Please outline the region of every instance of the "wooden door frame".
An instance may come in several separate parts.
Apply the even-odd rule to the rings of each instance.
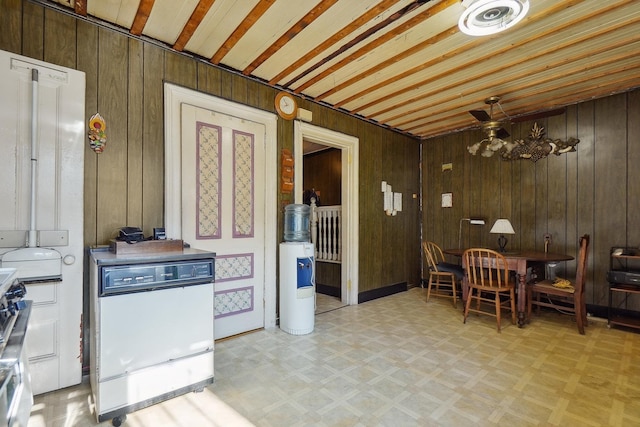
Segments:
[[[294,164],[298,166],[294,168],[295,202],[302,203],[303,183],[303,139],[316,143],[340,149],[342,154],[342,192],[341,196],[343,227],[342,241],[343,245],[343,256],[341,264],[341,288],[342,302],[351,305],[358,305],[358,285],[359,227],[358,168],[359,138],[299,121],[294,122]]]
[[[267,197],[265,197],[265,234],[264,273],[265,277],[264,300],[264,328],[276,328],[276,254],[277,250],[276,227],[271,226],[277,223],[277,168],[267,166],[277,164],[277,116],[271,113],[193,90],[171,84],[165,82],[164,89],[165,132],[165,225],[168,238],[181,238],[181,187],[177,184],[181,175],[181,110],[180,105],[184,103],[265,125],[265,189]]]

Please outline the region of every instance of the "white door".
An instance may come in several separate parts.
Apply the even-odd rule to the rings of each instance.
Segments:
[[[31,185],[31,144],[32,92],[37,92],[37,166],[35,208],[35,223],[38,235],[37,246],[48,247],[60,253],[60,281],[46,281],[28,284],[26,299],[34,301],[26,338],[34,395],[80,383],[82,371],[82,351],[83,233],[83,167],[85,134],[84,113],[85,73],[25,57],[0,51],[0,180],[0,196],[3,206],[0,210],[0,253],[4,254],[24,246],[23,232],[30,229]],[[33,90],[32,69],[38,70],[37,89]]]
[[[181,114],[182,202],[182,239],[195,248],[216,252],[214,309],[215,313],[215,338],[217,339],[264,327],[265,245],[265,128],[262,124],[182,103]]]

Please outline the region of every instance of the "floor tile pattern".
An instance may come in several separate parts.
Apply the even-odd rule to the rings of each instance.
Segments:
[[[315,315],[320,314],[335,310],[346,306],[346,304],[342,303],[340,298],[318,293],[316,293],[315,310]]]
[[[125,426],[215,426],[254,425],[260,427],[305,426],[469,426],[640,426],[640,333],[607,327],[604,321],[593,319],[582,337],[570,317],[554,312],[543,312],[522,329],[505,321],[501,333],[497,333],[493,317],[471,315],[464,325],[461,310],[453,308],[448,300],[425,301],[426,289],[413,288],[408,291],[358,305],[328,310],[316,315],[314,332],[296,337],[277,329],[263,330],[216,342],[216,382],[201,393],[192,393],[129,415]],[[96,425],[89,408],[87,384],[37,397],[29,427]],[[223,414],[234,417],[222,422]]]

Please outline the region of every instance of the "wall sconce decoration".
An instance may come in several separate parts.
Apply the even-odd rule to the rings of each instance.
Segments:
[[[384,195],[383,208],[387,216],[396,216],[398,212],[402,212],[402,193],[394,193],[392,190],[392,186],[387,183],[386,181],[382,181],[381,190]]]
[[[511,160],[528,159],[535,162],[552,154],[559,155],[576,150],[575,146],[581,141],[572,137],[565,141],[558,139],[552,139],[545,137],[544,127],[540,126],[535,122],[529,135],[524,139],[516,140],[512,143],[507,143],[504,147],[500,154],[503,160]]]
[[[98,113],[96,113],[90,118],[89,123],[89,127],[88,136],[90,143],[91,148],[98,154],[102,153],[105,149],[107,137],[105,132],[106,128],[106,123],[103,117]]]

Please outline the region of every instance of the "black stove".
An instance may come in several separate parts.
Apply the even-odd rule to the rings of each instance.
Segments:
[[[18,281],[16,268],[0,268],[0,403],[0,426],[22,426],[27,425],[33,401],[27,358],[24,348],[24,341],[31,309],[31,301],[25,301],[26,289],[24,285]]]
[[[26,307],[26,303],[22,300],[26,294],[26,289],[24,285],[18,281],[15,269],[0,269],[0,353],[6,344],[16,321],[18,312]]]

